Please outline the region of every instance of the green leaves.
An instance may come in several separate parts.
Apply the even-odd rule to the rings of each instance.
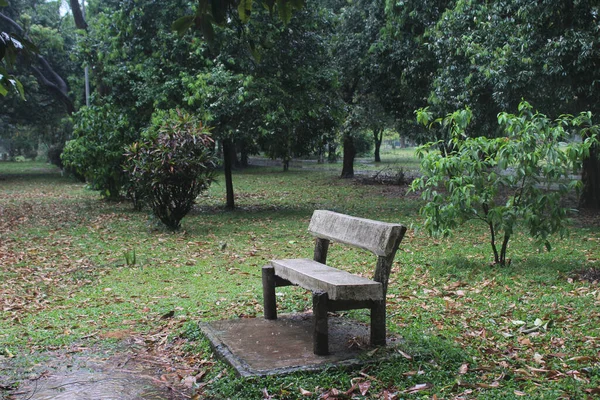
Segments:
[[[196,19],[196,15],[187,15],[176,20],[172,25],[172,30],[176,31],[178,35],[183,36],[194,23]]]
[[[240,0],[238,7],[238,12],[240,19],[242,23],[246,23],[249,21],[252,11],[252,5],[253,1],[251,0]]]
[[[182,219],[191,209],[198,195],[208,189],[214,178],[214,172],[217,162],[214,152],[214,142],[208,134],[210,130],[188,112],[178,109],[159,113],[162,117],[159,125],[151,128],[154,132],[149,134],[140,142],[133,143],[128,149],[125,155],[126,159],[124,166],[131,182],[131,194],[138,201],[146,202],[152,209],[154,214],[169,228],[174,230],[179,228]]]
[[[465,131],[472,113],[467,109],[448,114],[445,118],[434,120],[450,132],[451,139],[447,142],[430,143],[418,149],[423,176],[412,183],[411,190],[422,190],[422,197],[429,202],[421,211],[426,217],[425,227],[432,234],[447,234],[454,227],[471,219],[483,221],[489,228],[495,263],[505,264],[508,240],[520,224],[536,241],[540,248],[552,249],[548,237],[554,234],[565,234],[569,210],[562,201],[570,192],[582,184],[570,174],[580,169],[583,156],[593,143],[598,143],[598,126],[592,124],[586,112],[576,118],[566,115],[554,122],[543,114],[535,113],[529,103],[521,102],[519,115],[502,113],[498,116],[499,126],[505,136],[497,138],[466,137]],[[565,127],[581,131],[584,125],[590,141],[563,143],[570,138]],[[420,122],[427,124],[431,119],[426,110],[420,110],[418,114]],[[495,240],[503,235],[502,247],[498,253]]]

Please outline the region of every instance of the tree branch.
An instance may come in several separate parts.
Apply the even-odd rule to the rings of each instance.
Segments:
[[[68,86],[62,77],[56,73],[53,67],[49,63],[41,54],[37,54],[36,58],[41,68],[34,66],[31,67],[39,81],[43,85],[58,96],[59,100],[65,105],[69,114],[74,113],[74,106],[72,101],[68,95]],[[2,13],[0,13],[0,20],[9,25],[13,31],[20,35],[24,36],[24,29],[16,22],[9,17]]]
[[[69,114],[72,114],[75,110],[74,105],[72,101],[69,97],[67,91],[61,88],[61,86],[52,81],[47,78],[44,74],[38,67],[32,66],[32,69],[40,82],[48,89],[53,92],[58,96],[60,101],[65,105]],[[64,81],[59,77],[60,81],[64,84]],[[52,71],[55,75],[54,71]]]
[[[9,17],[2,13],[0,13],[0,19],[9,25],[15,33],[17,33],[20,35],[24,34],[23,33],[23,28],[19,25],[13,20]]]

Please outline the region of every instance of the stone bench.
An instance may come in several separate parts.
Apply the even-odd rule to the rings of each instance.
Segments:
[[[370,309],[371,324],[370,343],[375,346],[382,346],[386,344],[386,314],[385,307],[388,281],[395,254],[407,228],[402,225],[387,223],[355,217],[324,210],[315,210],[308,229],[315,239],[314,259],[293,259],[273,260],[262,269],[262,280],[265,318],[272,320],[277,318],[275,287],[296,285],[312,291],[314,328],[313,335],[313,352],[318,355],[328,355],[328,312],[366,308]],[[330,241],[338,242],[373,252],[378,258],[372,280],[343,271],[326,265],[327,254]]]

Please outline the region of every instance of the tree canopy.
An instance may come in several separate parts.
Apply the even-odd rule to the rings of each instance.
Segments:
[[[343,146],[344,162],[341,176],[352,177],[357,144],[369,136],[375,145],[374,159],[378,160],[383,131],[391,128],[421,143],[438,139],[450,140],[444,129],[426,130],[415,122],[414,110],[426,107],[439,116],[467,107],[474,113],[466,133],[472,137],[504,135],[496,123],[499,112],[514,112],[523,98],[551,119],[562,113],[599,112],[600,52],[599,6],[592,0],[561,3],[550,2],[456,0],[396,1],[389,0],[323,1],[284,0],[244,1],[177,0],[165,3],[150,1],[89,1],[85,18],[77,0],[70,0],[71,13],[64,14],[58,1],[21,0],[8,3],[3,0],[0,14],[2,70],[3,133],[9,137],[46,137],[48,143],[63,142],[71,135],[69,116],[83,105],[82,65],[90,67],[93,111],[75,112],[74,126],[81,126],[81,118],[100,118],[107,109],[125,117],[128,133],[116,135],[101,129],[106,138],[123,138],[114,149],[129,145],[148,126],[155,111],[184,107],[211,123],[226,167],[245,164],[249,155],[260,151],[287,164],[292,157],[331,152]],[[600,174],[599,149],[594,145],[583,165],[583,205],[600,207]],[[86,137],[93,131],[77,131],[73,140],[95,144]],[[20,108],[19,90],[21,85],[29,106]],[[35,42],[35,52],[24,53],[19,46]],[[113,131],[122,130],[124,125],[113,124]],[[233,207],[232,187],[227,202]]]

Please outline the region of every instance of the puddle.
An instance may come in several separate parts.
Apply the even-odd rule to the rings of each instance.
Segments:
[[[173,354],[143,345],[144,338],[130,337],[114,348],[94,347],[71,348],[43,353],[34,353],[10,360],[0,359],[0,399],[13,400],[158,400],[181,400],[190,398],[192,385],[183,383],[181,379],[195,373],[198,369],[187,364]],[[20,381],[20,386],[15,389],[13,384]]]

